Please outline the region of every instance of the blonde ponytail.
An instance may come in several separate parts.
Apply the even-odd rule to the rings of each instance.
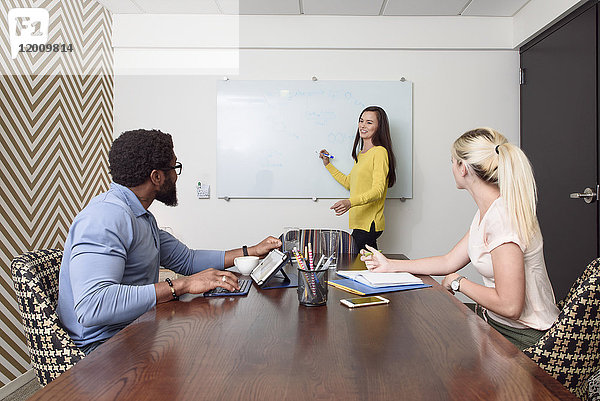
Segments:
[[[452,149],[452,154],[455,159],[464,163],[475,172],[478,177],[487,182],[497,185],[504,200],[514,228],[526,247],[532,238],[539,230],[539,225],[536,214],[537,190],[532,168],[528,159],[521,149],[508,142],[504,136],[490,128],[479,128],[465,133],[454,142]]]

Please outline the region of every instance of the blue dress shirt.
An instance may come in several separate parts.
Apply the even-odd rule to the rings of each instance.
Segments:
[[[181,274],[189,275],[211,267],[223,269],[225,251],[191,250],[167,232],[159,229],[153,215],[143,207],[136,195],[128,188],[112,182],[110,190],[93,198],[86,208],[77,215],[70,228],[65,245],[59,278],[59,295],[57,311],[61,322],[78,347],[109,338],[131,322],[153,307],[156,303],[154,284],[158,281],[160,265]]]

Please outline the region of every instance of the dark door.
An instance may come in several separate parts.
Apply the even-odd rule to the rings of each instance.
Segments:
[[[596,6],[588,4],[571,14],[551,28],[521,48],[520,61],[524,77],[521,87],[521,146],[532,162],[538,186],[538,215],[543,235],[546,263],[557,299],[562,299],[589,262],[598,255],[598,203],[595,198],[592,203],[570,197],[570,193],[583,193],[585,188],[590,188],[595,195],[597,191],[598,149],[597,141],[598,87],[597,56],[598,43],[596,30],[597,14]]]

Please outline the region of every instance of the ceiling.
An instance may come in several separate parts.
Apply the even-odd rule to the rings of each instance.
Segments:
[[[190,14],[291,15],[378,16],[475,16],[498,17],[513,17],[529,0],[96,0],[115,14]]]

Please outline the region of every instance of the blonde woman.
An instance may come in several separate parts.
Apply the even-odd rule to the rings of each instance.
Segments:
[[[525,154],[499,133],[489,128],[480,128],[465,133],[455,141],[452,147],[452,171],[458,188],[467,190],[473,198],[478,208],[469,230],[453,249],[445,255],[407,261],[403,260],[389,260],[380,253],[368,247],[374,254],[360,256],[370,271],[381,272],[405,271],[417,274],[445,275],[442,285],[451,292],[460,291],[478,304],[478,312],[488,323],[521,349],[533,345],[555,321],[559,313],[556,306],[552,287],[547,274],[543,253],[543,241],[536,214],[536,187],[531,166]],[[484,285],[477,284],[456,273],[470,262],[482,276]]]

